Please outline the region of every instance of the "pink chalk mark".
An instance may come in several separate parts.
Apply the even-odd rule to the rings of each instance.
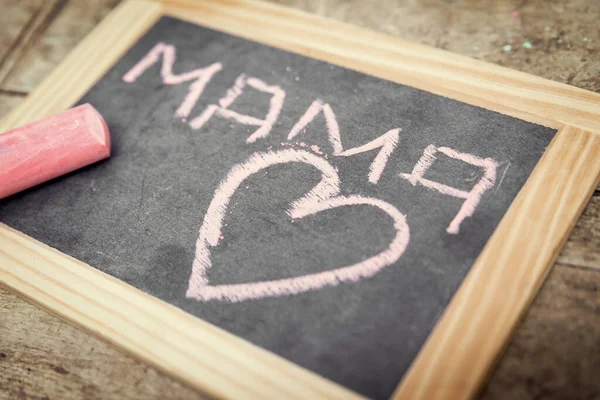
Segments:
[[[494,160],[490,158],[482,158],[466,153],[461,153],[453,149],[446,147],[437,147],[429,145],[413,169],[411,174],[401,173],[400,177],[406,179],[414,186],[420,184],[428,188],[449,196],[466,199],[459,211],[445,231],[451,234],[456,234],[459,232],[460,224],[468,217],[472,216],[479,203],[484,192],[490,189],[494,186],[496,178],[496,171],[498,167],[498,163]],[[429,169],[436,159],[435,153],[440,152],[447,156],[484,169],[484,174],[469,192],[465,191],[423,178],[428,168]]]
[[[276,152],[255,153],[245,162],[235,165],[229,172],[217,189],[205,215],[196,245],[196,252],[186,297],[204,301],[213,300],[223,300],[231,302],[239,302],[252,299],[293,295],[330,286],[336,286],[342,283],[351,283],[370,277],[399,259],[408,245],[410,235],[405,216],[390,204],[377,199],[355,195],[349,196],[340,196],[340,179],[334,168],[324,159],[302,150],[287,149]],[[250,283],[213,286],[209,284],[208,273],[212,267],[211,248],[217,245],[221,232],[222,223],[230,200],[243,181],[253,174],[271,166],[285,163],[302,163],[311,165],[321,171],[322,180],[303,197],[293,202],[287,212],[293,221],[323,211],[346,206],[372,206],[380,209],[391,217],[396,233],[389,245],[384,251],[361,262],[333,270],[292,278]]]
[[[375,139],[361,146],[346,150],[339,154],[339,156],[350,156],[372,150],[381,147],[381,148],[370,167],[370,171],[368,176],[369,182],[376,184],[379,180],[381,176],[389,158],[398,144],[399,138],[399,132],[402,130],[398,128],[389,131]]]
[[[194,81],[190,86],[187,94],[184,100],[176,112],[176,115],[180,117],[187,117],[197,102],[208,83],[217,72],[221,71],[223,67],[220,62],[214,63],[204,68],[196,69],[189,72],[177,75],[173,74],[173,68],[176,58],[176,49],[173,45],[169,45],[159,42],[151,49],[149,53],[145,56],[122,77],[123,81],[129,83],[135,82],[145,71],[156,63],[162,58],[161,76],[164,84],[169,85],[177,85],[189,81]]]
[[[246,75],[242,73],[236,80],[233,87],[229,89],[224,97],[219,100],[219,103],[222,108],[228,108],[235,100],[238,97],[243,93],[243,89],[246,85]]]
[[[225,96],[220,99],[217,104],[210,105],[197,117],[190,122],[190,126],[194,129],[199,129],[211,119],[215,114],[223,118],[232,120],[244,125],[258,126],[259,128],[248,137],[246,143],[253,143],[258,139],[266,137],[270,132],[278,117],[283,105],[285,97],[285,91],[278,86],[271,86],[256,78],[252,77],[247,78],[243,73],[236,80],[233,87],[228,90]],[[247,85],[259,91],[272,95],[269,106],[269,110],[265,118],[261,119],[254,117],[238,113],[228,109],[239,96],[243,94],[244,89]]]
[[[519,27],[521,27],[521,20],[519,11],[515,11],[517,10],[511,12],[511,16],[515,25],[516,25]]]
[[[343,150],[340,137],[339,127],[334,113],[329,104],[325,103],[320,99],[316,99],[311,105],[304,114],[292,128],[288,136],[288,140],[290,140],[305,130],[306,126],[321,112],[323,112],[328,133],[328,140],[332,146],[334,155],[339,155]]]
[[[332,146],[334,156],[349,156],[372,150],[381,147],[381,150],[376,157],[371,165],[369,175],[369,182],[376,184],[380,178],[389,158],[398,144],[400,128],[393,129],[370,142],[364,145],[343,151],[338,124],[334,113],[329,104],[324,103],[321,99],[317,99],[311,105],[304,114],[294,126],[288,136],[288,140],[291,140],[298,135],[305,132],[307,125],[322,111],[325,118],[329,141]],[[302,147],[307,146],[303,141],[298,144]]]
[[[319,146],[315,145],[311,145],[310,147],[311,151],[312,151],[317,154],[321,155],[323,154],[320,149]]]

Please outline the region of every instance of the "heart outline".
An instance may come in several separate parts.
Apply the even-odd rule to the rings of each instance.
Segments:
[[[405,215],[401,214],[393,205],[379,199],[357,195],[344,196],[340,194],[340,180],[335,168],[324,159],[303,150],[287,149],[278,151],[257,152],[244,162],[234,165],[219,185],[205,215],[196,244],[196,250],[186,296],[201,301],[222,300],[234,303],[252,299],[293,295],[344,283],[357,282],[364,278],[371,277],[381,270],[397,261],[404,252],[410,239],[410,234]],[[211,248],[219,243],[224,218],[230,199],[243,181],[252,175],[274,165],[296,162],[308,164],[320,170],[322,175],[322,180],[305,195],[292,203],[287,213],[293,220],[342,206],[370,205],[380,209],[391,217],[396,234],[385,250],[361,262],[331,270],[290,278],[258,282],[220,285],[210,285],[207,274],[212,267]]]

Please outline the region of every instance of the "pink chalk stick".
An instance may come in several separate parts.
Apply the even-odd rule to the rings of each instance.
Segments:
[[[110,156],[110,137],[108,128],[102,116],[90,104],[84,104],[54,116],[23,126],[0,135],[0,199],[106,158]]]

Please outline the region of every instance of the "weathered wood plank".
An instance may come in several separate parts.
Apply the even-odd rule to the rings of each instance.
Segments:
[[[17,2],[10,0],[0,0],[0,10],[4,10],[0,14],[0,70],[2,67],[3,62],[7,55],[23,38],[24,31],[26,31],[28,24],[39,10],[43,0],[24,0]]]
[[[506,353],[481,396],[481,400],[528,399],[560,400],[571,399],[600,399],[600,383],[598,372],[600,368],[600,288],[600,275],[597,271],[570,267],[563,264],[557,264],[549,276],[527,315],[507,349]]]
[[[56,2],[52,12],[61,11],[56,16],[49,15],[39,27],[39,34],[31,39],[28,44],[30,50],[24,49],[14,56],[15,59],[9,71],[5,73],[5,78],[0,71],[0,88],[10,90],[29,92],[87,35],[110,10],[118,4],[120,0],[52,0]]]
[[[571,0],[567,2],[549,2],[545,0],[486,0],[440,1],[334,0],[270,0],[270,2],[281,4],[393,35],[412,41],[433,46],[564,83],[570,84],[583,89],[600,92],[600,63],[598,56],[600,49],[600,30],[596,29],[598,19],[600,15],[600,2],[592,0]]]
[[[559,257],[558,262],[581,267],[593,268],[600,271],[600,196],[594,196],[591,200],[571,234],[569,239]]]
[[[17,106],[22,100],[24,96],[17,95],[13,95],[5,94],[0,91],[0,119],[5,115],[13,108]]]
[[[406,39],[495,63],[579,87],[588,90],[600,92],[600,62],[595,58],[600,44],[600,32],[596,29],[591,29],[600,14],[600,3],[587,0],[573,0],[567,5],[549,7],[543,0],[528,1],[521,8],[522,0],[511,0],[478,2],[474,0],[458,2],[438,2],[433,6],[427,2],[406,2],[395,4],[380,0],[375,4],[358,0],[270,0],[278,3],[402,37]],[[68,2],[63,11],[27,55],[7,80],[6,88],[29,91],[68,53],[119,0],[81,0]],[[531,43],[532,49],[526,48],[526,42]],[[518,11],[518,20],[511,15]],[[15,0],[0,0],[12,4]],[[510,51],[504,50],[507,45],[512,46]]]
[[[42,34],[50,22],[60,10],[65,0],[49,0],[41,3],[40,7],[34,14],[29,22],[25,27],[4,59],[0,67],[0,88],[4,88],[3,83],[9,75],[16,67],[17,63]],[[15,91],[20,89],[11,89]]]

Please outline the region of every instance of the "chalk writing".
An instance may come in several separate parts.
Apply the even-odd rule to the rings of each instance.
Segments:
[[[380,151],[371,165],[368,177],[370,182],[376,184],[379,180],[389,158],[397,145],[400,129],[393,129],[370,142],[364,145],[343,151],[339,128],[335,114],[329,104],[325,103],[320,99],[316,99],[293,127],[288,136],[288,140],[291,140],[302,132],[311,121],[321,112],[325,117],[328,139],[333,149],[333,156],[350,156],[372,150],[381,147]]]
[[[370,167],[370,171],[368,177],[370,182],[374,184],[378,182],[390,156],[398,144],[400,128],[396,129],[393,129],[370,142],[355,148],[346,150],[339,154],[339,156],[350,156],[372,150],[381,147],[380,151],[374,160]]]
[[[254,143],[257,139],[266,137],[270,132],[280,113],[285,97],[285,92],[279,86],[271,86],[256,78],[247,78],[243,73],[237,79],[233,87],[229,89],[226,95],[219,100],[219,105],[209,105],[201,115],[195,118],[190,122],[190,126],[195,129],[200,129],[215,113],[224,118],[233,120],[241,124],[259,126],[259,128],[247,138],[247,143]],[[246,85],[250,86],[262,92],[268,93],[272,95],[269,106],[269,110],[264,120],[259,119],[251,116],[240,114],[227,108],[243,93],[243,90]]]
[[[214,75],[222,69],[222,63],[214,63],[204,68],[196,69],[189,72],[177,75],[173,74],[173,68],[176,57],[176,50],[174,46],[162,43],[158,43],[153,49],[123,76],[123,81],[130,83],[135,82],[146,70],[159,61],[162,55],[161,76],[164,84],[171,85],[177,85],[189,81],[194,81],[190,86],[186,97],[176,112],[178,116],[184,118],[188,116],[204,90],[207,83],[211,80]]]
[[[338,121],[331,105],[316,98],[293,126],[282,145],[304,148],[314,153],[293,147],[273,152],[270,145],[266,152],[256,152],[245,162],[234,166],[219,185],[205,215],[196,244],[196,251],[186,296],[200,300],[221,300],[235,302],[253,299],[297,294],[330,286],[354,282],[372,276],[401,257],[410,239],[409,229],[405,216],[392,205],[382,200],[356,194],[340,195],[340,180],[335,168],[328,161],[328,155],[315,144],[290,141],[305,132],[307,126],[320,114],[324,115],[327,137],[333,156],[348,157],[380,148],[369,168],[368,181],[377,185],[390,158],[400,142],[400,128],[394,128],[365,144],[344,150]],[[287,211],[292,223],[297,219],[340,207],[372,206],[387,214],[390,218],[396,233],[386,250],[356,264],[332,270],[304,276],[261,282],[213,286],[209,284],[208,273],[212,267],[211,249],[225,239],[221,232],[230,199],[245,179],[274,165],[300,163],[312,165],[321,172],[321,181],[302,198],[292,203]],[[474,213],[484,193],[495,185],[498,163],[490,158],[482,158],[446,147],[428,145],[410,174],[402,173],[398,177],[405,179],[414,186],[420,185],[445,195],[465,200],[446,229],[448,234],[458,234],[461,224]],[[270,85],[259,79],[241,74],[219,100],[209,105],[188,123],[190,127],[197,130],[203,127],[214,115],[244,125],[259,127],[245,139],[250,144],[269,136],[284,106],[286,91],[277,85]],[[122,77],[125,82],[133,83],[148,69],[162,59],[161,76],[164,84],[176,85],[191,81],[187,95],[175,113],[184,123],[213,76],[224,68],[218,63],[177,75],[173,73],[176,53],[175,47],[164,43],[159,43]],[[482,168],[483,175],[468,192],[424,178],[425,173],[435,162],[437,153]],[[271,95],[268,111],[264,119],[239,113],[229,108],[249,88]]]
[[[496,177],[496,171],[498,164],[495,160],[488,158],[483,159],[467,153],[461,153],[447,147],[437,147],[430,145],[424,151],[422,156],[415,166],[411,174],[400,173],[401,177],[408,180],[413,186],[419,184],[446,195],[466,199],[459,211],[448,227],[447,232],[453,234],[458,234],[460,225],[465,219],[473,214],[484,192],[494,186]],[[425,172],[429,169],[436,159],[435,155],[439,151],[447,156],[484,169],[484,173],[480,180],[474,185],[472,189],[468,192],[423,178]]]
[[[325,118],[328,136],[329,141],[333,149],[333,155],[339,155],[343,150],[340,137],[339,127],[334,113],[330,105],[317,98],[309,107],[305,113],[292,128],[288,136],[288,140],[291,140],[299,134],[321,111]]]
[[[405,216],[389,203],[373,198],[355,195],[346,196],[340,195],[340,180],[334,167],[322,158],[303,150],[286,149],[275,152],[271,151],[255,153],[245,162],[235,165],[229,172],[217,189],[205,215],[196,244],[196,251],[186,297],[201,300],[225,300],[231,302],[237,302],[259,298],[292,295],[345,283],[356,282],[374,275],[383,268],[394,263],[400,258],[409,242],[410,235]],[[219,243],[223,222],[230,200],[237,189],[248,177],[270,166],[288,163],[304,163],[317,168],[321,173],[321,181],[303,197],[292,203],[286,213],[294,220],[335,208],[362,205],[375,207],[387,214],[390,218],[396,233],[387,248],[378,254],[358,263],[332,270],[298,277],[259,282],[213,286],[209,284],[208,273],[212,266],[211,249]]]

